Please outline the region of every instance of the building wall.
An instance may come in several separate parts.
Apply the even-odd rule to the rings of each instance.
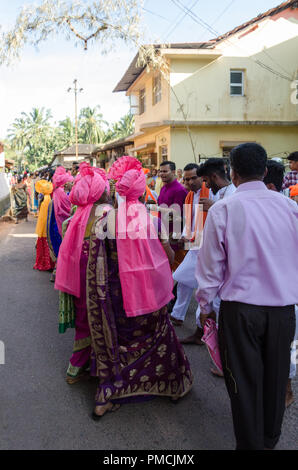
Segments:
[[[195,148],[195,154],[197,158],[200,153],[202,159],[210,157],[222,156],[223,149],[220,145],[221,142],[228,141],[241,143],[248,141],[256,142],[262,145],[266,150],[269,157],[277,156],[285,159],[289,153],[298,150],[298,136],[297,127],[291,127],[247,126],[223,126],[217,125],[190,129]],[[188,163],[194,162],[194,157],[189,136],[186,130],[181,128],[171,129],[171,148],[170,159],[174,161],[180,168],[184,166]]]
[[[146,89],[146,109],[145,113],[135,116],[135,131],[136,133],[140,131],[140,129],[144,123],[160,121],[169,118],[169,90],[167,81],[162,78],[161,87],[162,85],[162,94],[161,101],[154,105],[153,104],[153,83],[154,73],[147,73],[145,70],[143,73],[127,92],[127,95],[135,95],[137,98],[139,95],[139,91],[144,88]]]
[[[293,125],[298,121],[298,104],[292,101],[295,82],[298,78],[298,9],[286,10],[276,16],[267,18],[256,24],[250,26],[222,42],[215,49],[222,55],[217,58],[207,58],[202,55],[194,58],[170,55],[170,83],[173,91],[165,80],[162,81],[162,101],[156,105],[152,105],[153,74],[144,71],[126,94],[138,94],[140,89],[146,87],[146,112],[136,117],[136,133],[142,130],[145,134],[134,139],[135,148],[155,141],[154,151],[158,154],[158,163],[161,163],[160,148],[164,145],[168,145],[168,159],[175,161],[179,168],[194,160],[189,136],[185,128],[177,127],[171,129],[160,126],[150,130],[142,127],[146,124],[160,122],[164,120],[183,121],[185,117],[189,121],[293,121],[292,127],[276,125],[268,126],[246,126],[242,125],[224,126],[217,124],[213,126],[191,126],[191,133],[196,157],[200,154],[203,158],[222,155],[221,141],[241,142],[246,141],[255,141],[264,146],[269,155],[285,156],[290,152],[298,149],[298,128]],[[230,96],[230,69],[244,70],[244,96]],[[268,71],[265,67],[271,67],[273,71]]]
[[[170,98],[170,118],[174,120],[183,120],[183,114],[180,107],[182,103],[187,120],[244,120],[283,121],[298,120],[298,105],[290,101],[294,91],[292,87],[294,80],[298,78],[298,9],[284,12],[285,17],[280,16],[276,18],[263,20],[253,32],[242,32],[237,35],[218,45],[222,53],[221,57],[209,62],[197,59],[171,59],[171,83],[179,100],[179,105],[173,91]],[[230,96],[230,69],[244,70],[244,96]],[[265,69],[265,65],[271,67],[277,72],[288,78],[283,78]],[[255,61],[261,62],[263,66],[258,65]]]
[[[171,147],[171,136],[169,127],[163,127],[150,132],[149,131],[145,134],[136,138],[135,139],[135,147],[139,147],[148,144],[155,143],[147,149],[141,149],[135,152],[130,152],[135,155],[137,154],[141,156],[146,155],[151,152],[157,154],[157,165],[158,167],[162,160],[161,150],[162,152],[162,147],[167,147],[168,156],[170,155]]]

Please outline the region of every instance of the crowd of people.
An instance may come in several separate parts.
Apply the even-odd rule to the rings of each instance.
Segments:
[[[210,158],[201,164],[189,163],[180,172],[172,161],[163,161],[158,169],[145,169],[136,158],[129,156],[120,157],[107,172],[84,162],[68,171],[61,166],[38,179],[31,175],[13,185],[15,191],[27,190],[29,213],[38,212],[35,270],[52,271],[51,279],[59,293],[59,332],[63,333],[69,328],[75,328],[74,344],[65,379],[71,385],[92,376],[99,379],[92,416],[97,421],[107,412],[116,410],[125,403],[146,401],[160,395],[176,403],[190,391],[193,383],[193,373],[182,345],[187,344],[203,345],[211,320],[217,326],[221,368],[216,362],[210,372],[223,377],[230,398],[237,449],[273,449],[279,440],[284,411],[294,400],[291,382],[296,372],[295,338],[297,341],[298,266],[294,256],[298,238],[298,151],[289,155],[290,171],[286,175],[283,164],[267,158],[266,150],[257,144],[247,142],[231,150],[229,162],[220,158]],[[183,324],[194,290],[197,302],[196,329],[191,336],[178,340],[174,329]],[[20,201],[17,209],[24,218],[25,212]]]

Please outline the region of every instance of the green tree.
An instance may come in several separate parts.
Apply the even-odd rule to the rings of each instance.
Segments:
[[[60,150],[69,147],[75,143],[75,126],[73,122],[70,117],[66,117],[65,119],[59,122],[59,126],[56,129],[56,136],[58,140],[59,151]]]
[[[134,116],[129,113],[124,116],[117,122],[114,125],[114,130],[116,138],[124,138],[134,133],[134,127],[135,125]]]
[[[108,126],[107,122],[103,120],[103,115],[99,112],[100,106],[98,105],[93,108],[87,107],[82,109],[79,116],[79,132],[78,130],[79,138],[79,142],[87,144],[98,144],[103,142],[104,140],[105,133],[102,126],[104,125]]]
[[[27,141],[28,141],[27,137],[28,131],[26,122],[24,118],[16,118],[11,127],[8,131],[8,144],[13,153],[13,157],[16,162],[19,167],[25,158],[25,150],[27,146]]]
[[[58,143],[55,138],[56,134],[55,129],[50,125],[51,111],[43,108],[33,108],[31,112],[28,113],[22,112],[20,118],[16,118],[8,132],[8,137],[11,147],[15,152],[19,164],[21,159],[21,161],[27,161],[30,169],[34,169],[40,166],[48,164],[52,157],[53,151],[55,150]]]
[[[105,134],[104,141],[102,142],[110,142],[108,141],[124,138],[134,133],[135,125],[134,116],[129,113],[124,116],[117,122],[111,125],[109,129],[107,130]]]

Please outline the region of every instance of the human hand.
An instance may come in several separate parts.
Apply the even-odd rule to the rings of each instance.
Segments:
[[[216,323],[216,315],[214,311],[213,311],[208,314],[206,314],[200,313],[200,318],[201,326],[204,330],[204,327],[208,318],[209,318],[215,321]]]
[[[211,199],[207,198],[202,198],[198,201],[200,202],[198,203],[203,205],[203,211],[206,211],[207,212],[214,203]]]

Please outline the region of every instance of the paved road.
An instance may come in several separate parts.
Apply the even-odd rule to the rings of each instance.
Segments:
[[[159,398],[147,403],[126,405],[114,414],[107,414],[101,422],[94,423],[90,418],[96,386],[94,381],[68,386],[65,381],[65,374],[72,348],[74,332],[69,330],[65,335],[58,335],[58,296],[49,280],[49,274],[33,270],[34,258],[34,237],[35,221],[30,221],[0,229],[0,259],[1,273],[0,296],[1,305],[0,326],[0,340],[6,344],[6,364],[0,366],[0,449],[31,449],[122,450],[126,449],[175,450],[233,449],[235,446],[229,402],[223,380],[209,374],[210,361],[205,347],[187,346],[186,350],[195,376],[195,382],[192,391],[177,405],[171,404],[168,400]],[[297,402],[286,411],[282,436],[278,449],[297,449],[298,397],[298,383],[296,379],[294,386]],[[188,334],[193,330],[195,305],[191,305],[185,326],[176,329],[179,336]]]

